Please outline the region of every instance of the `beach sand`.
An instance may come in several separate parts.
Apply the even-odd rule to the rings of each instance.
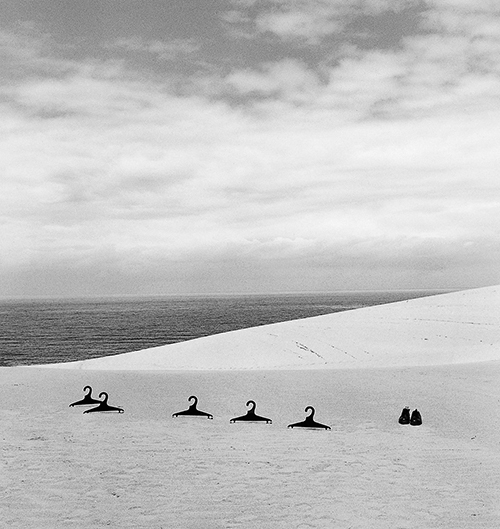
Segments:
[[[294,349],[274,355],[272,369],[257,365],[230,363],[223,369],[225,335],[195,340],[202,366],[214,355],[218,369],[179,369],[177,348],[184,344],[167,346],[173,367],[169,370],[164,349],[117,356],[107,359],[62,366],[0,368],[0,422],[1,426],[0,517],[5,527],[234,528],[491,528],[500,526],[500,335],[498,287],[467,291],[269,326],[282,344],[298,342],[316,352],[307,337],[326,339],[325,327],[358,329],[355,346],[373,352],[346,367],[343,353],[311,366],[312,353],[305,355],[307,366],[289,365]],[[96,397],[101,390],[109,393],[109,404],[124,407],[125,414],[83,414],[83,408],[68,408],[68,404],[83,397],[82,388],[90,383]],[[273,419],[273,424],[229,423],[230,418],[245,414],[248,399],[257,401],[257,413]],[[303,420],[308,404],[316,408],[316,420],[332,427],[330,431],[286,428],[289,423]],[[172,418],[172,413],[188,408],[188,396],[199,396],[198,408],[214,414],[214,420],[185,417]],[[405,405],[421,410],[423,426],[398,425],[398,416]],[[270,334],[265,327],[230,333],[229,343],[247,342],[252,333]],[[386,323],[375,344],[362,342],[377,319]],[[345,340],[328,344],[358,356]],[[151,369],[152,358],[161,350],[162,369]],[[408,357],[404,348],[404,333],[414,357]],[[402,329],[404,321],[415,321],[414,330]],[[197,360],[193,351],[188,361]]]

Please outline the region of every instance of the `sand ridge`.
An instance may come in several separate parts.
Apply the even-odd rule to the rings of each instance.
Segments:
[[[450,364],[496,360],[500,358],[500,285],[416,299],[235,331],[124,354],[49,366],[70,369],[156,370],[321,369],[355,368]]]

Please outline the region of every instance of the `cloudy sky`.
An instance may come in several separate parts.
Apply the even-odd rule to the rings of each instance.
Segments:
[[[356,289],[463,288],[500,283],[500,2],[491,0],[241,0],[0,0],[0,296],[49,296],[242,292],[326,291]]]

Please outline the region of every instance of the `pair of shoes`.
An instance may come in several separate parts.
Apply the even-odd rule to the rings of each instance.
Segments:
[[[398,422],[403,425],[408,424],[412,425],[417,426],[422,424],[422,418],[420,413],[417,408],[412,412],[410,417],[410,407],[405,407],[402,412],[399,418]]]

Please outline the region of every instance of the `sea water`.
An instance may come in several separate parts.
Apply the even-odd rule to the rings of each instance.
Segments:
[[[181,296],[130,298],[8,300],[0,300],[0,366],[10,366],[65,362],[118,354],[192,339],[239,329],[398,301],[440,293],[435,291],[385,291],[358,292],[308,293],[298,294]]]

